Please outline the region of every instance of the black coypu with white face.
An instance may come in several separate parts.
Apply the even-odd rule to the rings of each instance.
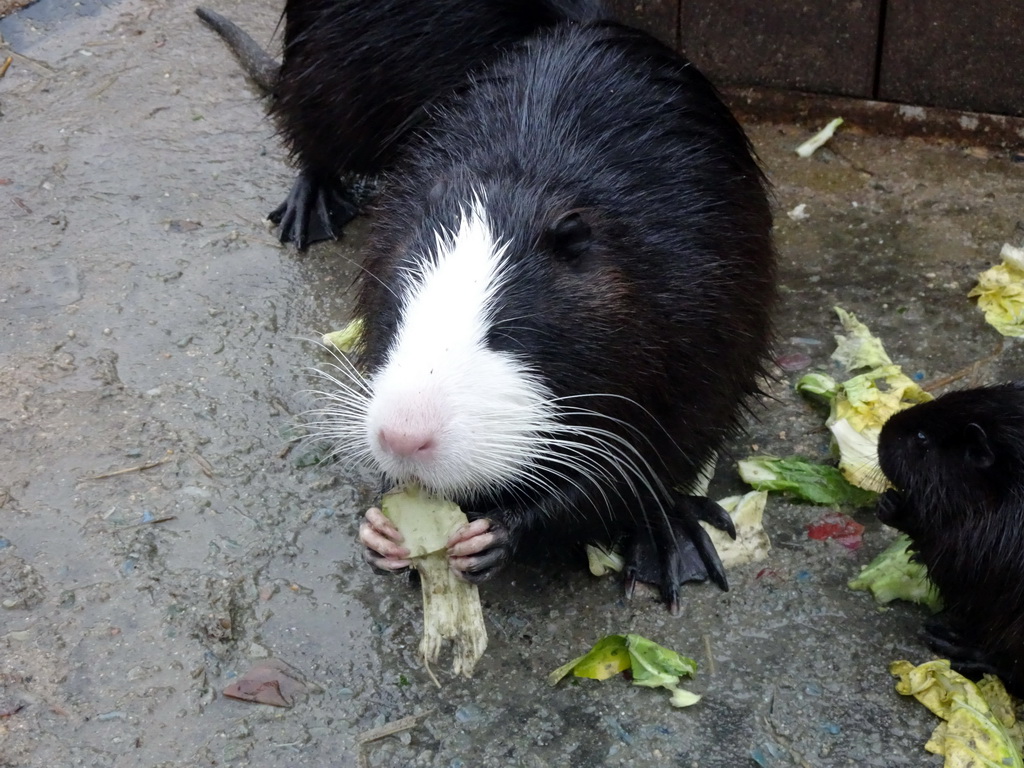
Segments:
[[[317,430],[335,441],[338,456],[367,464],[395,483],[415,482],[460,503],[472,521],[448,546],[451,563],[467,580],[483,581],[514,556],[592,541],[627,541],[627,591],[639,580],[656,583],[667,605],[677,611],[680,583],[709,577],[726,589],[725,572],[698,519],[731,530],[727,514],[706,499],[690,496],[701,469],[739,428],[747,400],[756,393],[769,347],[775,268],[767,187],[743,131],[697,69],[646,34],[609,22],[566,22],[532,34],[491,63],[473,71],[448,97],[425,106],[424,127],[409,138],[386,178],[358,287],[356,314],[367,322],[356,363],[366,376],[353,385],[336,375]],[[406,565],[399,537],[375,508],[360,530],[371,563],[394,571]]]
[[[699,520],[732,532],[731,520],[716,504],[692,494],[702,469],[737,431],[769,357],[776,266],[767,186],[744,133],[707,80],[688,62],[644,33],[613,23],[593,0],[287,0],[285,11],[285,51],[280,73],[252,41],[240,52],[238,30],[221,18],[212,21],[258,81],[273,85],[273,110],[302,173],[278,214],[283,238],[299,245],[336,233],[355,209],[339,174],[385,172],[355,310],[367,325],[354,361],[323,372],[329,385],[315,430],[343,458],[367,465],[395,483],[417,483],[458,502],[472,521],[448,543],[451,566],[472,582],[489,578],[514,556],[563,551],[586,542],[625,542],[627,593],[638,580],[655,583],[674,612],[682,582],[709,578],[727,589],[725,571]],[[371,564],[397,571],[407,565],[401,539],[379,511],[371,508],[359,532]]]
[[[936,652],[951,659],[955,668],[972,677],[988,671],[1001,677],[1013,694],[1024,695],[1024,383],[1020,382],[952,392],[894,415],[882,429],[879,445],[880,467],[895,488],[882,495],[878,509],[880,519],[910,535],[917,558],[926,566],[943,599],[944,611],[925,627],[925,638]]]

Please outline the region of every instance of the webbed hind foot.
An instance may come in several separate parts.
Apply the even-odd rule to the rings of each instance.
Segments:
[[[675,506],[667,516],[637,530],[627,548],[627,563],[625,571],[625,590],[627,598],[632,597],[637,581],[658,586],[663,600],[673,615],[680,613],[679,590],[682,584],[692,581],[704,581],[709,578],[723,590],[728,592],[728,583],[724,568],[712,541],[699,522],[704,521],[735,538],[735,529],[729,514],[716,503],[703,497],[679,495]]]
[[[285,201],[268,215],[269,220],[279,226],[279,238],[282,243],[293,242],[301,252],[314,242],[337,239],[345,225],[358,214],[359,208],[352,194],[340,180],[324,181],[303,170],[298,176]]]

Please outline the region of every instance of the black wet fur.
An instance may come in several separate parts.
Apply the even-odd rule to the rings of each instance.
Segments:
[[[430,102],[422,126],[398,143],[356,151],[363,160],[391,164],[360,282],[355,314],[368,320],[358,363],[370,374],[383,364],[397,326],[406,271],[433,248],[436,231],[457,229],[461,211],[478,195],[485,199],[490,226],[508,247],[512,277],[499,289],[497,319],[488,345],[527,359],[557,397],[598,394],[575,401],[610,418],[573,416],[577,424],[608,428],[633,445],[652,469],[650,487],[631,488],[624,482],[603,484],[600,491],[584,476],[559,477],[557,464],[550,464],[549,489],[512,484],[481,497],[456,499],[472,519],[487,518],[508,532],[509,555],[586,541],[641,540],[634,571],[656,581],[670,607],[683,580],[712,577],[724,588],[726,576],[695,518],[723,522],[720,513],[679,501],[673,489],[693,490],[702,467],[740,428],[744,404],[757,393],[770,345],[775,269],[767,186],[744,134],[711,85],[693,66],[646,34],[610,22],[566,23],[539,30],[486,65],[472,68],[459,88]],[[431,85],[446,82],[451,72],[433,62],[431,50],[403,49],[402,57]],[[349,100],[368,113],[376,137],[389,135],[380,104],[365,105],[379,93],[358,91]],[[362,80],[359,89],[383,75],[383,66]],[[341,131],[359,137],[362,126]]]
[[[273,91],[277,83],[280,67],[279,63],[272,57],[249,35],[227,18],[211,10],[199,6],[195,10],[198,17],[221,37],[238,59],[246,73],[265,95]]]
[[[1016,696],[1024,694],[1024,382],[953,392],[893,416],[880,432],[879,455],[882,470],[897,489],[882,496],[879,507],[881,519],[911,535],[917,558],[924,563],[946,606],[940,622],[927,625],[924,636],[936,652],[950,656],[955,668],[970,676],[994,670]]]

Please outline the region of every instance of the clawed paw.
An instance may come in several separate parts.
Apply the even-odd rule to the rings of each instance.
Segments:
[[[401,534],[379,508],[373,507],[368,510],[359,529],[359,539],[364,547],[364,559],[372,566],[383,571],[394,572],[402,571],[410,566],[409,551],[403,544],[403,539]]]
[[[505,526],[490,518],[481,518],[468,523],[458,529],[448,542],[447,546],[450,564],[453,570],[470,583],[479,583],[488,579],[503,567],[511,557],[511,539]]]
[[[485,581],[495,574],[511,557],[510,537],[506,527],[490,519],[482,518],[468,523],[460,527],[448,541],[447,545],[450,567],[462,578],[472,583]],[[359,540],[364,547],[364,559],[374,568],[388,572],[400,572],[410,567],[409,550],[404,544],[402,535],[378,507],[368,509],[359,530]]]

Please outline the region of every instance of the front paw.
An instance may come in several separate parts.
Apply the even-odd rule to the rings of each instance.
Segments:
[[[363,558],[374,568],[388,572],[397,572],[405,570],[410,566],[409,551],[403,544],[403,536],[379,508],[373,507],[367,511],[359,530],[359,539],[364,547]]]
[[[462,578],[470,583],[477,584],[487,580],[500,570],[511,558],[513,549],[511,536],[507,526],[491,518],[481,518],[468,523],[459,528],[447,543],[447,549],[451,568]]]

